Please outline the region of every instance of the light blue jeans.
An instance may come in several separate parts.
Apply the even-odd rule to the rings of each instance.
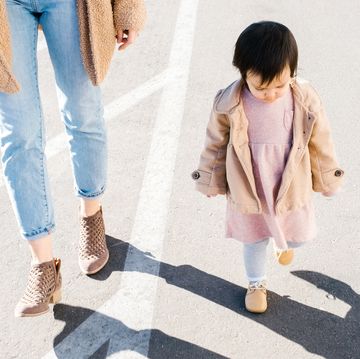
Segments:
[[[69,138],[72,164],[77,196],[85,198],[96,198],[104,192],[106,179],[107,152],[105,128],[100,88],[91,84],[83,65],[80,50],[76,0],[6,0],[11,36],[13,56],[13,72],[21,87],[21,91],[15,94],[0,93],[0,133],[2,160],[5,181],[16,217],[23,237],[30,240],[39,238],[52,232],[55,226],[53,205],[50,193],[44,152],[45,142],[44,122],[38,84],[37,50],[38,24],[42,25],[52,63],[55,73],[58,99],[62,120]]]
[[[249,282],[255,282],[259,281],[266,280],[266,259],[267,247],[271,238],[266,238],[255,243],[244,243],[243,254],[245,269],[247,278]],[[303,245],[303,243],[287,242],[289,248],[297,248]]]

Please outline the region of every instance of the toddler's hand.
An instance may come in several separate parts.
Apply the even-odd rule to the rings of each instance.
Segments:
[[[341,189],[338,189],[334,191],[323,192],[322,195],[326,197],[332,197],[339,193],[340,191],[341,193]]]

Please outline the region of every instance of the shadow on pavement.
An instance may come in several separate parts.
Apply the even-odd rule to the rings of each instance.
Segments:
[[[246,289],[242,287],[188,265],[175,266],[155,260],[150,253],[145,253],[122,241],[108,236],[107,240],[111,255],[108,265],[100,273],[92,277],[98,280],[105,280],[114,271],[123,271],[128,249],[138,259],[127,266],[127,271],[147,272],[146,268],[153,268],[160,265],[159,277],[164,279],[168,283],[193,293],[229,309],[268,328],[280,335],[304,347],[307,351],[329,359],[348,358],[360,358],[360,297],[349,285],[320,273],[309,271],[295,271],[291,273],[327,292],[332,299],[344,301],[352,307],[344,318],[333,314],[295,301],[287,297],[283,297],[268,290],[268,297],[269,307],[266,313],[260,315],[252,314],[246,311],[243,304]],[[220,355],[210,352],[193,344],[171,337],[158,330],[151,330],[151,337],[148,358],[221,358]],[[93,312],[84,308],[76,308],[64,305],[58,305],[54,307],[55,317],[66,322],[65,328],[54,341],[54,347],[59,343]],[[119,322],[113,324],[120,330],[132,331],[123,324]],[[124,350],[119,342],[119,350]],[[150,274],[154,274],[152,270],[148,270]]]
[[[57,358],[64,359],[77,359],[81,358],[98,359],[103,359],[113,354],[129,350],[135,351],[144,356],[155,359],[182,358],[193,358],[226,359],[225,357],[178,338],[172,337],[157,329],[150,329],[137,331],[128,327],[120,321],[110,317],[85,308],[78,307],[74,307],[64,304],[57,304],[54,308],[54,318],[65,322],[65,327],[62,333],[54,339],[54,350]],[[74,340],[71,341],[71,345],[64,343],[58,346],[63,340],[69,334],[80,324],[92,314],[97,316],[96,320],[93,322],[97,324],[97,329],[96,341],[100,340],[101,344],[91,355],[84,356],[84,352],[89,350],[82,350],[91,339],[92,333],[77,341],[79,347],[74,347]],[[151,340],[149,352],[139,344],[141,341],[141,337],[151,334]]]

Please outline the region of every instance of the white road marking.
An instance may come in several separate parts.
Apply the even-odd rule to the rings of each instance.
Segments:
[[[39,52],[47,48],[47,45],[44,35],[40,35],[43,33],[41,31],[39,34],[37,46],[37,51]]]
[[[128,110],[133,106],[139,103],[152,94],[164,87],[171,79],[171,71],[168,69],[155,76],[133,90],[105,106],[104,112],[104,116],[107,123],[112,120],[117,118],[122,113]],[[68,147],[68,138],[66,133],[62,133],[47,141],[45,153],[48,159],[56,155],[64,150]],[[0,189],[4,184],[2,176],[0,176]]]
[[[167,215],[171,194],[177,149],[184,109],[196,20],[198,0],[181,0],[169,62],[169,68],[173,75],[163,91],[153,132],[151,145],[131,237],[130,244],[145,252],[151,253],[157,260],[145,262],[138,257],[137,251],[128,251],[119,289],[108,301],[78,327],[43,358],[67,357],[72,358],[87,357],[91,355],[109,339],[108,355],[114,358],[132,357],[131,352],[139,354],[146,357],[148,352],[159,271],[167,220]]]

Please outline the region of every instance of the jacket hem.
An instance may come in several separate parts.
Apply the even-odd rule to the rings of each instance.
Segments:
[[[226,193],[226,188],[216,187],[212,187],[205,184],[197,183],[195,185],[195,189],[199,192],[205,195],[225,195]]]

